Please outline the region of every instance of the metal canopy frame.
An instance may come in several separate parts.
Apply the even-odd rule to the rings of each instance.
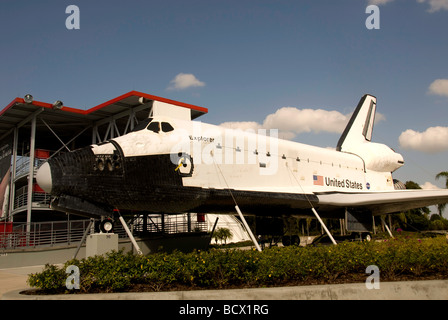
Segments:
[[[36,154],[36,150],[43,150],[50,151],[52,155],[108,140],[128,133],[141,121],[147,118],[152,110],[153,101],[159,101],[191,110],[191,118],[194,119],[208,112],[206,108],[167,99],[136,91],[131,91],[127,93],[89,109],[85,110],[63,106],[56,108],[52,104],[38,101],[27,102],[22,98],[16,98],[0,112],[0,144],[8,140],[12,143],[11,158],[11,177],[9,185],[9,204],[6,212],[0,217],[0,221],[14,221],[15,218],[30,223],[32,219],[32,212],[38,210],[50,210],[48,205],[36,206],[29,199],[33,199],[34,179],[36,170],[43,161],[39,161],[40,155]],[[27,188],[26,197],[26,206],[15,207],[15,195],[17,187]],[[28,171],[23,173],[23,162],[22,171],[18,174],[18,161],[27,159]],[[37,216],[34,220],[39,221]]]

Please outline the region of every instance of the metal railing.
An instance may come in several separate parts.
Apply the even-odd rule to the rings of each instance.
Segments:
[[[4,250],[47,247],[65,246],[79,243],[82,239],[84,233],[89,224],[90,220],[74,220],[70,221],[61,221],[26,223],[3,223],[0,229],[0,249]],[[134,235],[169,234],[196,232],[207,232],[207,225],[206,221],[199,221],[193,213],[189,219],[187,215],[165,215],[163,218],[159,215],[150,215],[147,219],[147,223],[143,223],[143,216],[135,216],[132,220],[127,222],[131,230]],[[114,226],[114,233],[118,234],[120,238],[128,238],[123,226],[117,221]],[[146,225],[146,231],[142,228]],[[26,231],[29,227],[29,232]]]
[[[134,217],[133,226],[134,232],[141,233],[175,234],[180,233],[203,232],[207,232],[208,227],[205,219],[198,219],[196,214],[190,214],[190,218],[187,214],[181,214],[177,215],[156,215],[138,216]],[[146,224],[144,220],[146,216]]]
[[[37,192],[32,192],[32,208],[49,208],[51,200],[51,195],[47,193]],[[22,208],[27,206],[28,202],[28,187],[24,186],[16,191],[13,210],[18,210]]]
[[[22,209],[27,206],[28,202],[28,186],[27,185],[15,190],[13,206],[12,211],[24,210]],[[49,208],[50,203],[51,199],[50,195],[46,193],[41,190],[40,191],[34,190],[36,184],[33,184],[32,203],[32,208]],[[15,181],[29,174],[29,170],[30,160],[29,154],[25,154],[27,155],[17,157],[16,166]],[[36,173],[38,168],[48,159],[35,158],[34,163],[35,168],[34,173]]]
[[[16,167],[15,178],[17,179],[29,173],[30,161],[29,152],[28,154],[21,156],[17,156]],[[35,158],[34,161],[35,173],[36,169],[40,167],[47,159]]]
[[[29,227],[30,231],[26,232],[28,223],[13,223],[12,230],[0,232],[0,248],[7,249],[14,249],[28,247],[34,247],[65,245],[69,245],[80,241],[85,230],[89,224],[89,220],[77,220],[79,221],[47,222],[30,223]]]

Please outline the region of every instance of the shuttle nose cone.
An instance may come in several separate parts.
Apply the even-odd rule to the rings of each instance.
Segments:
[[[43,163],[36,173],[36,180],[39,186],[47,193],[51,193],[52,187],[52,179],[50,166],[48,162]]]

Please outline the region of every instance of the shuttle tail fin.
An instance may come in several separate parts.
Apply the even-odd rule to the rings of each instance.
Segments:
[[[349,151],[352,146],[365,142],[370,142],[372,138],[372,134],[376,109],[376,97],[366,94],[361,99],[346,127],[337,144],[337,151]]]
[[[361,99],[358,105],[344,131],[337,145],[337,151],[345,152],[358,155],[364,162],[364,169],[382,172],[393,172],[404,164],[403,157],[385,144],[371,142],[376,110],[376,97],[366,94]]]

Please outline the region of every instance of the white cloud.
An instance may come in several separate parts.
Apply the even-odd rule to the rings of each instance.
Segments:
[[[430,153],[434,153],[446,151],[448,150],[448,127],[437,126],[428,128],[425,132],[419,132],[409,129],[401,133],[399,137],[399,142],[401,147],[405,149],[414,150]]]
[[[279,109],[273,114],[268,115],[263,122],[263,127],[270,129],[278,129],[282,131],[294,132],[294,133],[299,134],[305,132],[311,132],[318,133],[322,131],[326,132],[341,133],[344,129],[349,119],[350,115],[344,115],[337,111],[328,111],[320,109],[315,110],[313,109],[299,109],[292,107],[284,107]]]
[[[250,129],[256,132],[260,129],[277,129],[279,138],[291,140],[298,134],[305,132],[311,132],[318,133],[323,131],[326,132],[341,133],[345,127],[351,115],[344,115],[337,111],[333,111],[306,109],[299,109],[292,107],[284,107],[279,109],[274,113],[267,116],[262,124],[255,122],[226,122],[219,125],[228,128],[245,130]]]
[[[336,133],[342,133],[352,114],[343,114],[337,111],[330,111],[319,109],[300,109],[293,107],[282,107],[274,113],[268,115],[261,124],[257,122],[230,122],[222,123],[221,126],[228,128],[245,130],[250,129],[256,132],[259,129],[277,129],[279,138],[291,140],[300,133],[310,132],[317,133],[323,132]],[[385,119],[384,115],[376,112],[375,123]]]
[[[430,9],[429,7],[428,12],[432,13],[436,12],[440,10],[448,10],[448,0],[416,0],[420,3],[429,3]]]
[[[417,0],[418,3],[428,3],[429,5],[429,9],[427,10],[429,13],[433,13],[442,10],[448,10],[448,0]],[[396,1],[394,0],[368,0],[368,5],[384,5],[391,2]]]
[[[378,112],[376,112],[375,115],[374,124],[375,124],[381,121],[385,121],[386,119],[385,115],[382,114]]]
[[[395,0],[369,0],[368,3],[370,5],[383,5],[393,1]]]
[[[176,75],[174,79],[170,81],[170,86],[166,89],[171,90],[183,90],[192,87],[201,87],[206,86],[204,82],[200,81],[192,74],[178,73],[180,74]]]
[[[433,184],[429,182],[426,182],[422,185],[419,186],[423,189],[429,190],[433,190],[440,189],[440,188]]]
[[[438,79],[434,81],[433,81],[429,87],[429,89],[428,89],[430,94],[439,95],[448,97],[448,79]]]
[[[237,130],[241,130],[243,131],[250,130],[256,132],[257,132],[257,130],[262,128],[262,126],[256,122],[252,122],[248,121],[245,122],[243,121],[239,122],[225,122],[219,125],[226,128]]]

